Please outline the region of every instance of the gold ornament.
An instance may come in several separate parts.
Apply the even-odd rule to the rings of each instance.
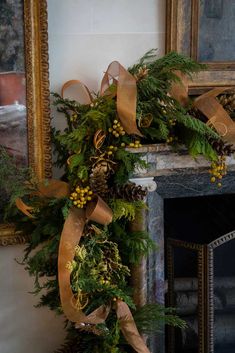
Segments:
[[[137,82],[138,81],[139,81],[147,77],[148,75],[149,70],[146,66],[146,65],[143,66],[138,69],[137,75],[136,73],[134,76]]]
[[[139,126],[143,128],[147,128],[150,127],[150,126],[152,122],[153,118],[152,114],[149,113],[142,117],[142,115],[139,122]]]
[[[94,147],[98,150],[101,148],[105,140],[106,136],[105,132],[103,130],[99,129],[95,134],[93,140]]]

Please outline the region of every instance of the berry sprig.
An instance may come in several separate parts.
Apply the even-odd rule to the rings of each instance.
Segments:
[[[222,186],[221,179],[222,181],[223,175],[224,177],[227,173],[226,158],[225,156],[219,156],[218,161],[214,162],[212,162],[211,167],[212,168],[208,171],[211,175],[210,181],[213,183],[217,182],[217,186],[220,187]]]
[[[168,136],[167,140],[165,141],[170,144],[170,143],[177,142],[178,141],[178,137],[176,136]]]
[[[112,156],[114,152],[116,152],[118,148],[119,147],[111,145],[109,146],[108,147],[106,152],[108,156]]]
[[[123,127],[119,121],[118,120],[114,120],[112,128],[109,128],[108,132],[109,131],[111,133],[117,138],[121,136],[124,136],[126,134]]]
[[[176,119],[175,118],[171,118],[170,120],[169,118],[169,122],[170,126],[175,126],[176,124]]]
[[[142,145],[139,140],[135,140],[134,142],[130,143],[129,144],[127,147],[135,148],[139,148],[143,146]]]
[[[77,207],[78,208],[84,208],[88,201],[91,201],[92,199],[93,192],[91,191],[89,186],[83,188],[79,186],[77,186],[75,190],[70,196],[70,201],[71,199],[73,201],[73,205]]]
[[[78,115],[75,113],[74,113],[70,116],[70,120],[72,123],[77,121]]]

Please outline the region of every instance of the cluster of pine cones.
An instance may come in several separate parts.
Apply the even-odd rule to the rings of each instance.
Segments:
[[[143,200],[147,193],[146,189],[139,185],[129,182],[121,186],[117,186],[109,187],[109,180],[111,176],[114,172],[114,169],[111,161],[107,159],[101,158],[94,163],[90,176],[90,184],[92,191],[100,196],[105,199],[107,195],[117,198],[121,198],[127,201],[136,201]]]

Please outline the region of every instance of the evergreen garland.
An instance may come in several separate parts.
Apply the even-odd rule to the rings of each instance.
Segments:
[[[73,100],[65,99],[54,93],[54,105],[67,119],[67,126],[64,132],[53,130],[53,140],[57,157],[57,165],[64,168],[65,172],[63,179],[69,182],[72,191],[70,197],[58,199],[37,197],[28,197],[32,186],[25,188],[25,185],[34,185],[30,178],[30,184],[19,183],[24,186],[19,189],[19,184],[11,190],[13,199],[19,196],[25,196],[27,203],[34,208],[34,218],[30,220],[17,214],[16,223],[31,235],[25,254],[24,263],[29,273],[35,277],[35,293],[39,293],[43,290],[39,306],[47,306],[58,313],[62,312],[58,289],[57,266],[58,249],[62,227],[71,207],[85,207],[93,195],[91,179],[101,175],[108,188],[112,188],[112,194],[104,193],[104,198],[113,211],[113,222],[108,226],[102,226],[90,222],[86,225],[83,236],[75,251],[75,258],[67,266],[71,273],[71,286],[77,299],[77,306],[87,314],[102,304],[107,304],[118,298],[124,300],[132,310],[137,325],[142,333],[150,334],[157,330],[162,322],[175,326],[184,327],[184,323],[176,316],[171,308],[166,309],[156,304],[147,305],[140,309],[135,307],[132,298],[132,289],[129,284],[130,268],[131,264],[138,264],[142,257],[157,247],[145,231],[130,231],[129,222],[135,219],[136,213],[145,206],[143,201],[128,201],[115,194],[115,186],[125,185],[136,167],[146,167],[140,153],[132,153],[127,147],[138,149],[142,144],[164,142],[177,146],[182,144],[186,145],[190,154],[194,157],[199,154],[215,162],[219,159],[214,141],[221,141],[217,133],[190,113],[190,105],[184,109],[169,93],[172,83],[180,80],[175,71],[190,75],[202,69],[202,65],[196,63],[190,59],[175,53],[166,54],[163,58],[157,59],[154,51],[149,51],[137,64],[128,70],[137,79],[137,124],[145,137],[141,140],[125,133],[117,116],[116,99],[112,96],[94,95],[92,105],[83,105]],[[113,309],[104,324],[95,326],[87,325],[77,328],[71,323],[67,324],[67,339],[63,347],[56,353],[76,352],[91,353],[128,353],[134,351],[127,345],[121,333],[115,312]]]

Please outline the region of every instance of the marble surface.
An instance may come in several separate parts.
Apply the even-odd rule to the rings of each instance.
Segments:
[[[149,163],[148,168],[135,171],[134,178],[146,178],[153,177],[157,185],[156,191],[148,193],[147,201],[148,210],[145,221],[147,225],[147,229],[152,239],[156,242],[158,249],[154,252],[150,254],[147,260],[147,273],[145,287],[147,286],[147,301],[150,303],[156,302],[164,305],[165,282],[164,265],[165,267],[164,250],[164,199],[170,198],[193,197],[235,193],[235,161],[233,157],[229,158],[227,161],[229,171],[228,175],[224,177],[221,189],[217,185],[211,183],[208,171],[210,163],[202,157],[196,160],[189,156],[184,148],[178,153],[175,152],[167,145],[160,144],[156,145],[145,146],[137,150],[143,153],[143,158]],[[164,333],[164,329],[162,329],[162,333],[149,337],[149,345],[152,353],[165,353],[164,342],[165,338]],[[131,149],[134,153],[138,152]]]

